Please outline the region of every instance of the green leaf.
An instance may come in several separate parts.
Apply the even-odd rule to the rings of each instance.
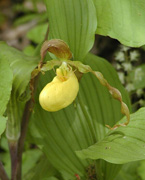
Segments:
[[[13,72],[13,90],[17,95],[18,97],[22,95],[26,89],[27,86],[30,80],[31,74],[31,73],[36,66],[37,66],[39,59],[39,57],[33,57],[28,56],[21,52],[16,49],[9,46],[5,43],[4,42],[0,42],[0,50],[1,48],[0,55],[0,59],[2,59],[4,61],[8,61]]]
[[[8,138],[12,140],[16,140],[19,136],[20,127],[20,123],[23,110],[25,103],[30,97],[30,94],[28,84],[30,80],[31,74],[31,73],[35,68],[37,65],[39,60],[39,56],[37,57],[32,57],[28,56],[23,53],[19,51],[14,48],[10,47],[5,43],[4,42],[0,42],[0,50],[1,48],[0,54],[0,58],[1,60],[9,62],[11,68],[13,72],[13,84],[11,96],[8,106],[7,112],[8,116],[7,129],[6,133]]]
[[[145,122],[145,108],[141,108],[140,110],[135,113],[131,115],[131,122],[125,127],[120,127],[113,131],[110,131],[102,140],[86,149],[76,152],[78,156],[82,158],[99,159],[103,159],[107,161],[112,163],[121,164],[133,161],[141,160],[145,159],[145,138],[144,140],[145,134],[145,130],[144,126]],[[125,118],[123,118],[122,122]]]
[[[0,159],[4,164],[4,167],[7,173],[9,178],[10,178],[11,174],[11,164],[10,160],[11,156],[10,158],[10,153],[8,152],[2,152],[4,153],[0,153],[1,156]]]
[[[35,179],[39,180],[46,179],[44,178],[48,179],[53,176],[57,173],[58,173],[54,167],[53,168],[51,164],[50,164],[45,156],[44,155],[36,165],[35,163],[35,167],[34,167],[27,173],[23,176],[23,180],[37,180]]]
[[[50,27],[49,32],[49,39],[55,38],[64,40],[70,47],[71,51],[72,52],[75,59],[79,59],[80,60],[84,58],[93,45],[94,41],[94,36],[96,29],[97,21],[95,8],[92,0],[54,0],[45,0],[49,19],[49,23]]]
[[[31,13],[27,14],[23,16],[21,16],[17,18],[16,19],[13,25],[15,26],[19,26],[26,23],[30,21],[33,21],[34,23],[37,22],[42,22],[46,20],[46,13],[40,13],[42,14],[38,13]]]
[[[135,89],[144,88],[145,86],[145,64],[143,65],[142,65],[136,68],[129,74],[129,78],[131,79]]]
[[[36,166],[37,161],[39,160],[41,155],[42,155],[41,151],[37,149],[31,149],[33,150],[29,150],[23,153],[23,162],[22,171],[23,175],[27,174],[29,171],[31,169]]]
[[[84,74],[80,82],[80,90],[77,98],[73,104],[64,109],[54,113],[47,112],[40,107],[38,100],[39,93],[46,84],[51,81],[55,74],[54,72],[49,72],[41,77],[36,98],[36,102],[33,116],[31,122],[31,132],[36,139],[41,139],[42,145],[42,149],[45,153],[48,159],[56,169],[60,171],[63,176],[65,180],[76,180],[75,174],[79,174],[81,178],[87,179],[87,175],[86,170],[90,165],[95,163],[102,168],[100,169],[104,175],[103,180],[112,180],[120,168],[120,166],[110,164],[103,161],[99,162],[95,162],[90,160],[82,160],[77,157],[75,153],[76,150],[80,150],[87,147],[104,138],[109,129],[105,127],[105,124],[114,125],[117,121],[121,119],[122,115],[120,111],[120,103],[112,98],[107,89],[101,85],[95,76],[89,73],[88,74]],[[123,96],[123,100],[130,106],[130,104],[128,96],[118,79],[117,75],[115,71],[109,63],[103,59],[90,54],[88,54],[85,59],[84,63],[89,65],[95,70],[101,71],[105,77],[111,85],[117,88],[121,91]]]
[[[141,180],[139,177],[137,170],[137,169],[140,164],[140,162],[138,161],[134,162],[133,162],[123,165],[123,166],[121,170],[115,179],[116,180]]]
[[[7,140],[5,136],[2,136],[0,144],[0,147],[6,152],[7,151],[8,153],[9,149]]]
[[[35,51],[35,49],[33,45],[30,45],[26,46],[23,50],[24,54],[32,56]]]
[[[4,111],[5,112],[7,104],[9,100],[12,87],[13,76],[12,71],[10,68],[9,64],[7,60],[4,60],[0,55],[0,115],[3,115]]]
[[[48,24],[46,23],[42,24],[40,24],[36,26],[30,30],[29,30],[27,34],[27,38],[35,43],[39,44],[40,43],[45,39],[46,31],[47,33]]]
[[[141,179],[142,180],[144,180],[145,178],[145,170],[144,172],[145,166],[145,160],[144,160],[142,161],[141,161],[137,169],[137,172],[139,176]]]
[[[58,179],[54,177],[50,177],[50,178],[43,179],[46,180],[58,180]]]
[[[6,117],[0,116],[0,137],[1,135],[4,131],[6,127],[7,119]]]
[[[145,44],[145,37],[144,33],[145,25],[144,21],[145,17],[145,5],[144,0],[139,0],[141,1],[135,0],[117,0],[119,1],[113,0],[93,0],[96,8],[96,10],[98,22],[97,34],[99,34],[112,37],[113,38],[117,39],[123,44],[127,46],[137,47],[141,46]]]

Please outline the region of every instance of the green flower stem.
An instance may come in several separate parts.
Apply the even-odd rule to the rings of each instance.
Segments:
[[[12,142],[14,141],[10,141],[8,142],[9,146],[11,159],[11,180],[14,180],[15,178],[15,174],[14,174],[16,166],[17,160],[17,141]]]
[[[9,180],[9,179],[6,172],[5,172],[2,162],[0,162],[0,179],[3,180]]]
[[[34,104],[32,97],[26,104],[25,107],[22,119],[21,128],[21,133],[18,143],[17,161],[17,162],[14,174],[14,180],[21,180],[22,159],[22,155],[23,151],[24,143],[27,131],[28,125],[30,119],[31,113],[32,115],[32,111]]]
[[[9,102],[7,110],[8,118],[6,131],[6,135],[9,142],[12,141],[13,143],[13,141],[17,142],[20,136],[20,126],[19,113],[18,109],[19,109],[17,106],[17,101],[15,97],[14,95],[13,97],[13,91],[11,97],[11,98]]]
[[[32,78],[30,82],[30,87],[33,87],[33,90],[32,95],[30,100],[28,101],[27,102],[25,106],[22,118],[21,127],[21,132],[20,137],[18,141],[18,145],[17,149],[18,147],[17,154],[17,162],[14,174],[15,174],[14,179],[15,180],[21,180],[22,168],[22,157],[24,144],[27,131],[29,122],[32,112],[32,111],[34,107],[34,96],[38,82],[39,76],[39,74],[36,74],[38,75],[34,77],[36,78]]]
[[[20,136],[20,122],[21,124],[19,117],[20,117],[19,114],[18,108],[19,110],[17,103],[18,103],[16,99],[14,93],[13,95],[13,90],[12,93],[8,106],[7,111],[8,118],[6,130],[6,134],[8,141],[10,154],[11,160],[11,180],[12,180],[16,179],[13,177],[15,176],[14,174],[16,166],[17,160],[17,148],[18,140]]]

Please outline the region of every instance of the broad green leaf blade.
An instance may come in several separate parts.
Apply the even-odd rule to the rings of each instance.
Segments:
[[[42,158],[41,156],[41,158],[37,164],[35,164],[35,167],[34,167],[27,173],[23,176],[23,180],[36,180],[49,179],[49,177],[55,176],[57,173],[57,175],[59,174],[56,170],[50,163],[44,155]]]
[[[145,168],[145,160],[142,161],[141,160],[137,169],[137,172],[141,180],[144,180],[145,178],[145,170],[144,172]]]
[[[8,61],[12,70],[13,70],[13,89],[14,93],[17,93],[17,96],[21,96],[24,92],[25,91],[28,84],[30,80],[31,74],[31,73],[36,66],[37,66],[39,59],[39,57],[32,57],[28,56],[21,52],[16,49],[9,46],[5,43],[4,42],[0,42],[0,50],[1,48],[0,55],[0,59],[3,59],[3,61]]]
[[[6,117],[0,116],[0,137],[1,135],[4,131],[6,127],[7,119]]]
[[[28,56],[23,53],[19,51],[14,48],[10,47],[5,43],[4,42],[0,42],[0,50],[1,48],[0,54],[0,58],[1,60],[9,62],[11,68],[13,72],[13,85],[12,89],[11,98],[8,105],[7,113],[8,117],[7,128],[7,138],[12,140],[16,140],[19,136],[21,118],[24,106],[26,101],[30,98],[30,94],[28,84],[30,80],[31,74],[31,73],[36,66],[37,66],[39,59],[39,57],[32,57]]]
[[[10,158],[10,154],[8,151],[6,152],[1,153],[0,160],[1,161],[4,163],[4,167],[6,171],[9,178],[10,178],[11,174],[11,164],[10,160],[11,156]]]
[[[39,150],[37,149],[33,149],[31,150],[25,151],[23,154],[23,161],[22,172],[22,176],[25,176],[23,175],[28,174],[29,171],[36,166],[36,164],[39,160],[42,154],[43,153]]]
[[[27,38],[35,43],[40,44],[38,43],[44,42],[42,41],[46,38],[45,37],[47,31],[48,25],[47,23],[42,23],[44,24],[40,24],[36,26],[30,30],[29,30],[27,34]]]
[[[141,160],[145,159],[145,130],[144,126],[145,122],[145,108],[141,108],[140,110],[135,113],[131,115],[131,121],[128,126],[124,127],[117,128],[116,130],[112,131],[110,131],[104,139],[86,149],[76,152],[78,156],[82,158],[99,159],[103,159],[107,161],[112,163],[121,164],[139,160]],[[126,118],[123,118],[122,122]]]
[[[23,50],[24,54],[29,55],[30,55],[30,56],[34,53],[35,49],[33,45],[30,45],[26,46]]]
[[[63,40],[69,45],[75,59],[79,59],[79,60],[83,59],[88,52],[91,48],[94,42],[94,36],[96,29],[97,24],[96,13],[94,5],[92,0],[54,0],[45,0],[49,19],[50,30],[49,31],[49,39],[61,39]]]
[[[55,177],[52,177],[44,179],[45,180],[59,180]]]
[[[63,176],[65,180],[70,180],[68,179],[76,180],[75,174],[79,174],[81,178],[87,179],[86,168],[90,166],[94,162],[89,160],[82,160],[77,157],[75,153],[76,150],[80,150],[87,147],[104,138],[109,129],[105,127],[105,124],[114,125],[117,121],[121,119],[122,115],[120,111],[120,103],[112,98],[106,88],[102,86],[96,78],[91,74],[85,74],[82,78],[80,82],[80,89],[79,94],[77,98],[73,104],[62,110],[54,113],[47,112],[40,107],[38,100],[39,93],[46,84],[51,81],[55,74],[54,72],[50,73],[50,72],[42,76],[41,75],[40,83],[38,89],[38,93],[36,97],[36,103],[34,111],[33,116],[31,127],[31,132],[36,139],[41,139],[43,146],[42,150],[44,151],[48,159],[52,164],[55,168],[59,170]],[[111,85],[118,88],[121,92],[123,96],[123,100],[130,106],[129,98],[122,86],[119,80],[115,71],[109,63],[101,58],[88,54],[85,59],[84,63],[89,65],[95,70],[101,71],[105,77]],[[108,180],[112,180],[118,171],[120,167],[116,165],[107,164],[101,161],[102,162],[95,162],[101,166],[101,170],[104,175],[103,180]],[[112,174],[110,176],[109,174],[111,170]]]
[[[8,61],[3,59],[3,58],[0,57],[0,115],[3,115],[4,111],[5,112],[7,104],[9,100],[12,87],[13,76],[12,71],[10,68]]]
[[[123,44],[127,46],[137,47],[141,46],[145,44],[145,37],[144,33],[145,25],[144,21],[145,17],[145,5],[144,0],[139,0],[141,1],[135,0],[93,0],[96,8],[96,10],[98,22],[97,34],[99,34],[112,37],[113,38],[117,39]]]
[[[139,175],[137,171],[138,166],[139,168],[140,162],[138,161],[134,162],[133,162],[123,165],[123,166],[121,170],[115,179],[116,180],[141,180],[139,177]]]

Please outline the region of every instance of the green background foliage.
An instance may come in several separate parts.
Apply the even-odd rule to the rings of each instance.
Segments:
[[[47,112],[41,108],[38,101],[40,92],[45,85],[52,80],[55,75],[52,71],[40,76],[38,87],[35,99],[35,107],[31,119],[30,125],[26,142],[37,145],[41,151],[35,149],[26,148],[23,159],[23,180],[33,179],[54,180],[76,180],[75,174],[79,174],[82,180],[88,179],[89,174],[95,170],[100,180],[113,180],[117,174],[117,180],[137,180],[139,176],[143,179],[145,175],[143,171],[144,165],[144,161],[124,165],[119,174],[119,171],[124,163],[145,159],[144,125],[144,108],[131,115],[131,123],[126,127],[120,127],[116,130],[112,131],[105,127],[106,124],[112,126],[116,123],[125,121],[125,117],[120,121],[123,116],[120,110],[120,103],[112,98],[106,88],[101,85],[97,79],[90,74],[85,74],[80,81],[80,90],[77,98],[69,107],[54,113]],[[128,46],[137,47],[145,44],[144,28],[145,8],[144,0],[137,1],[129,0],[109,0],[100,0],[45,0],[49,22],[49,35],[48,39],[57,38],[64,40],[69,46],[73,54],[73,60],[78,60],[91,66],[93,70],[100,71],[112,86],[117,88],[121,91],[124,101],[128,106],[131,112],[131,107],[128,94],[122,86],[113,67],[104,59],[89,53],[94,43],[95,33],[114,38]],[[35,49],[33,46],[30,50],[27,48],[23,51],[34,56],[29,56],[9,46],[2,42],[0,44],[0,92],[4,92],[0,96],[0,135],[2,134],[6,126],[7,117],[3,117],[7,105],[7,114],[8,118],[7,129],[7,137],[16,140],[19,136],[20,126],[20,122],[25,103],[30,99],[29,84],[31,73],[36,67],[40,59],[40,52],[41,42],[43,41],[47,27],[47,23],[42,21],[46,19],[46,14],[41,16],[34,14],[30,14],[24,18],[17,20],[14,25],[18,25],[34,18],[43,23],[38,25],[27,33],[27,37],[34,43],[39,44],[35,54],[30,51]],[[135,81],[136,69],[130,74],[129,78],[132,79],[136,89],[144,87],[144,65],[140,67],[142,74],[140,81]],[[7,164],[9,157],[7,152],[3,158],[8,172],[10,173],[10,162]],[[4,150],[8,152],[8,147]],[[34,167],[34,163],[38,164]]]
[[[145,16],[145,5],[144,0],[139,0],[141,1],[135,0],[117,0],[119,1],[113,0],[109,0],[111,1],[105,0],[101,0],[103,1],[97,0],[93,0],[96,8],[97,19],[98,21],[97,34],[105,35],[109,36],[118,40],[123,44],[127,46],[136,47],[137,47],[141,46],[145,44],[145,39],[144,32],[145,26],[144,22]]]

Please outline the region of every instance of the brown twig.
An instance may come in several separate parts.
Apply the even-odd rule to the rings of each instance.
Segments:
[[[0,179],[3,180],[9,180],[9,179],[6,172],[5,171],[4,167],[3,166],[2,162],[0,162]]]
[[[22,157],[24,144],[27,131],[29,122],[32,112],[32,111],[34,107],[34,104],[33,95],[30,100],[26,103],[22,118],[21,128],[21,132],[20,137],[18,141],[17,153],[16,164],[15,168],[12,170],[14,171],[13,174],[13,179],[11,180],[21,180],[21,176],[22,162]],[[31,87],[33,87],[33,91],[32,94],[34,94],[35,93],[38,82],[39,76],[39,72],[38,75],[31,79],[30,84]],[[48,35],[49,27],[48,27],[45,38],[45,41],[48,37]],[[42,67],[43,59],[41,59],[41,63],[40,67]]]

